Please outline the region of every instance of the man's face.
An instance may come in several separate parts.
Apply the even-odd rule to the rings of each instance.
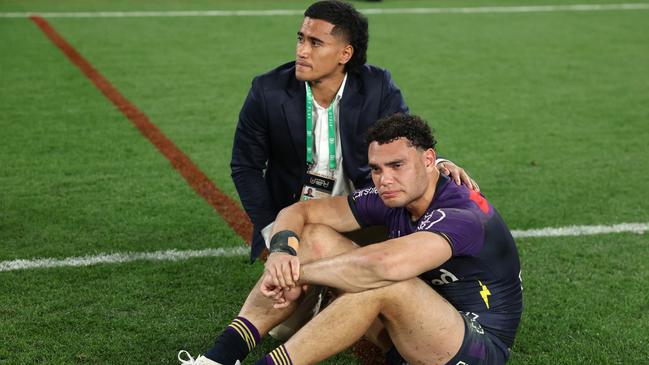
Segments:
[[[406,138],[400,138],[392,142],[381,145],[377,142],[372,142],[369,146],[368,151],[369,165],[371,169],[372,179],[384,204],[389,207],[405,207],[423,196],[429,181],[428,173],[434,169],[435,153],[431,150],[423,151],[411,146]]]
[[[340,36],[335,36],[331,34],[335,25],[323,20],[305,17],[298,34],[298,39],[296,47],[296,79],[303,81],[317,81],[327,77],[337,72],[340,67],[344,68],[344,64],[350,59],[353,52],[353,47]]]

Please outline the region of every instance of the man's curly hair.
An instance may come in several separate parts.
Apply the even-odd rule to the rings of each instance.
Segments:
[[[325,1],[319,1],[308,7],[303,16],[315,19],[323,20],[335,25],[331,33],[336,36],[340,35],[350,43],[354,50],[352,57],[345,66],[345,70],[349,72],[355,73],[359,72],[367,60],[367,51],[369,38],[367,18],[348,3],[334,0],[329,0]]]
[[[370,143],[377,141],[380,145],[392,142],[399,138],[405,138],[409,141],[409,145],[416,148],[425,150],[431,148],[434,150],[437,142],[434,137],[431,129],[425,121],[418,116],[409,114],[397,113],[393,115],[379,120],[366,132],[366,143],[368,147]]]

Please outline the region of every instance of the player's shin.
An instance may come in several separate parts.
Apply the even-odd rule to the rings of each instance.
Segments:
[[[263,358],[254,363],[254,365],[293,365],[291,358],[283,344],[268,354]]]
[[[238,361],[242,361],[255,347],[260,342],[260,335],[256,327],[244,317],[237,317],[232,321],[224,331],[216,340],[214,345],[210,350],[206,352],[204,356],[221,364],[225,365],[230,364],[234,364]]]

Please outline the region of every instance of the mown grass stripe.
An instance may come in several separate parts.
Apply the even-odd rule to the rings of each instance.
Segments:
[[[585,4],[563,5],[517,6],[462,7],[440,8],[377,8],[359,9],[366,14],[457,14],[526,13],[549,12],[579,12],[602,11],[633,10],[649,10],[649,4],[643,3],[628,3],[624,4]],[[216,17],[289,16],[302,15],[304,10],[278,9],[276,10],[213,10],[191,11],[143,11],[79,12],[6,12],[0,13],[0,18],[26,18],[36,16],[48,18],[104,18],[115,17],[119,18],[126,17]]]
[[[246,246],[197,250],[172,250],[149,252],[131,252],[107,254],[92,256],[73,257],[61,259],[48,258],[34,259],[20,259],[0,262],[0,272],[30,269],[79,266],[87,266],[99,264],[117,264],[141,260],[148,261],[172,261],[185,260],[198,257],[231,257],[248,255],[249,250]],[[649,223],[624,223],[610,226],[595,225],[591,226],[574,226],[525,230],[513,230],[512,233],[515,238],[542,237],[577,236],[618,233],[636,233],[641,234],[649,231]]]
[[[178,148],[156,125],[151,122],[147,116],[125,97],[102,75],[44,19],[34,15],[31,19],[42,31],[67,57],[71,62],[79,68],[82,72],[134,125],[158,150],[185,179],[195,192],[206,200],[221,216],[236,233],[248,242],[252,235],[252,225],[246,214],[233,199],[219,190],[213,182],[195,165],[193,161]]]

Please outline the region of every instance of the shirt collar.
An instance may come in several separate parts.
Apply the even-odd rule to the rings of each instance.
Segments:
[[[343,92],[345,87],[348,74],[346,72],[345,75],[340,87],[339,88],[337,93],[334,98],[334,102],[339,102],[343,95]],[[308,82],[305,82],[305,87],[308,87]]]
[[[347,73],[345,73],[345,75],[340,87],[336,95],[335,100],[339,101],[342,98],[347,78]]]

